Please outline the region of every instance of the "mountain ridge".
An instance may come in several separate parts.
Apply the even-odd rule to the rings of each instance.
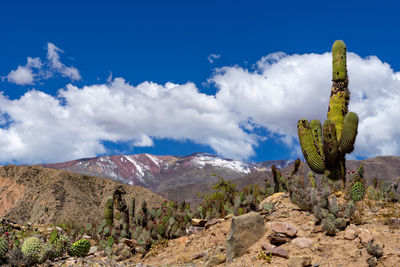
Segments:
[[[236,179],[257,172],[264,171],[268,171],[272,164],[279,165],[278,167],[286,167],[295,160],[281,160],[267,161],[259,163],[249,162],[223,158],[210,154],[201,152],[197,152],[187,156],[153,155],[146,153],[127,155],[120,155],[104,156],[80,159],[58,163],[44,164],[38,165],[47,168],[60,169],[82,174],[108,178],[121,183],[146,187],[155,192],[160,192],[168,189],[193,183],[208,182],[212,182],[217,179],[212,175],[215,174],[231,179]]]

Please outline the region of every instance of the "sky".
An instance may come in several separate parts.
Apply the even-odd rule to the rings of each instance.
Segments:
[[[211,153],[222,157],[255,162],[302,157],[297,135],[297,121],[302,118],[325,120],[331,88],[331,47],[334,41],[340,39],[346,43],[348,51],[347,60],[351,96],[349,110],[359,114],[359,128],[354,150],[347,159],[361,159],[384,155],[400,155],[400,69],[398,4],[394,1],[217,1],[73,1],[15,1],[2,1],[0,12],[0,164],[29,164],[58,162],[102,155],[145,153],[182,156],[198,152]]]

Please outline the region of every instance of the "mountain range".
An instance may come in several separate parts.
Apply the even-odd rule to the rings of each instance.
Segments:
[[[275,165],[284,174],[292,169],[294,159],[265,161],[257,163],[221,158],[214,155],[203,153],[195,153],[191,155],[181,157],[177,156],[161,156],[145,154],[102,156],[98,157],[81,159],[59,163],[45,164],[40,165],[43,167],[68,171],[85,175],[107,178],[125,184],[145,187],[165,198],[181,202],[184,201],[198,205],[201,201],[199,194],[205,194],[213,191],[212,185],[218,180],[217,176],[234,181],[239,190],[250,184],[264,185],[266,178],[273,185],[270,165]],[[373,179],[395,181],[400,175],[400,157],[392,156],[382,156],[363,160],[347,160],[347,170],[357,170],[362,163],[364,165],[366,183],[371,184]],[[303,163],[301,169],[302,173],[306,177],[309,170],[307,164]]]
[[[182,157],[172,156],[159,156],[147,154],[122,155],[104,156],[82,159],[59,163],[40,165],[44,167],[69,171],[81,174],[108,178],[124,184],[142,186],[156,192],[161,192],[173,188],[190,184],[217,181],[215,175],[219,175],[227,179],[234,180],[248,175],[254,173],[269,171],[270,166],[274,164],[279,168],[283,168],[293,163],[293,160],[281,160],[267,161],[259,163],[254,163],[222,158],[210,154],[202,153],[194,153],[194,154]]]

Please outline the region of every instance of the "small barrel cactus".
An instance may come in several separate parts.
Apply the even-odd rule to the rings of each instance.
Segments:
[[[4,238],[0,238],[0,258],[4,258],[4,257],[8,251],[9,245],[6,239]]]
[[[68,254],[71,256],[81,257],[85,257],[88,253],[90,249],[91,245],[89,240],[85,239],[81,239],[72,244],[68,251]]]
[[[30,237],[26,239],[25,239],[22,245],[21,250],[24,255],[25,256],[30,255],[37,260],[42,249],[42,243],[38,237]]]
[[[365,187],[364,189],[364,184],[361,182],[355,182],[353,186],[351,187],[350,192],[351,197],[353,201],[360,201],[364,197]]]

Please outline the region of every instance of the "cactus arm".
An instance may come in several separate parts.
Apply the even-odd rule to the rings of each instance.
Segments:
[[[343,123],[344,117],[348,111],[348,107],[350,96],[350,92],[348,89],[348,81],[346,65],[346,47],[343,41],[338,40],[334,43],[332,47],[332,67],[333,73],[332,77],[333,82],[332,86],[330,99],[327,117],[334,123],[336,127],[336,132],[337,138],[339,141],[343,130]]]
[[[346,56],[346,46],[344,42],[340,40],[336,40],[332,47],[332,72],[333,81],[347,80]]]
[[[299,139],[303,154],[308,164],[313,171],[320,174],[324,173],[325,169],[324,161],[324,157],[322,153],[318,153],[317,145],[315,144],[313,134],[310,125],[306,119],[302,119],[298,121],[298,133]]]
[[[343,129],[342,135],[339,141],[339,150],[342,154],[345,153],[350,153],[354,150],[354,145],[357,133],[358,125],[358,116],[357,114],[353,112],[349,112],[344,118]]]
[[[313,134],[314,142],[316,144],[317,150],[319,155],[323,155],[323,141],[322,132],[322,128],[321,124],[319,120],[312,120],[310,123],[310,127]]]

